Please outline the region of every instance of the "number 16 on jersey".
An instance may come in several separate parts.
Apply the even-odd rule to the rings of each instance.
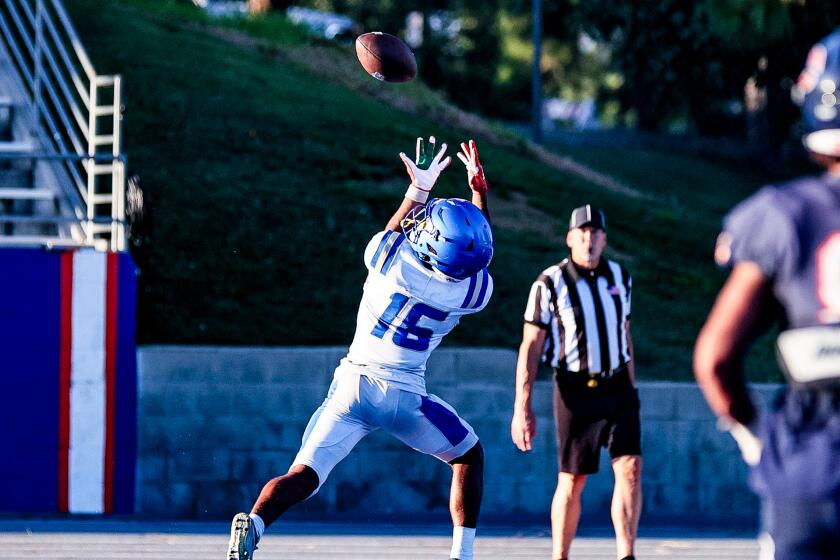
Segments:
[[[421,302],[414,304],[399,324],[394,326],[394,322],[409,300],[407,295],[400,293],[394,293],[391,297],[391,301],[389,305],[380,317],[371,334],[379,338],[383,338],[390,328],[394,328],[393,341],[397,346],[416,351],[424,351],[428,349],[433,330],[417,325],[421,318],[426,317],[436,321],[443,321],[448,317],[449,313],[431,307]]]

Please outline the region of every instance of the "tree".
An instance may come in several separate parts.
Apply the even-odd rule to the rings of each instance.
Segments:
[[[733,122],[743,127],[742,113],[737,110],[747,83],[750,79],[767,91],[767,110],[784,113],[782,98],[787,96],[784,81],[796,76],[804,61],[804,53],[810,45],[840,23],[840,5],[834,0],[810,0],[799,2],[783,0],[662,0],[655,2],[636,0],[619,3],[603,0],[593,0],[579,5],[582,29],[611,47],[614,66],[625,78],[618,96],[625,110],[634,112],[640,129],[660,130],[677,120],[687,121],[692,129],[702,133],[729,132]]]

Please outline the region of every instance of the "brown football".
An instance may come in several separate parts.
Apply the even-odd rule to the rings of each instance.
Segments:
[[[414,55],[407,45],[395,36],[381,32],[368,32],[357,37],[355,44],[357,56],[361,64],[368,73],[378,80],[397,83],[409,81],[416,76],[417,67]]]

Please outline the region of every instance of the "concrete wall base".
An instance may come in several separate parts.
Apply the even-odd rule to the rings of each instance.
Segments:
[[[166,347],[152,346],[139,349],[139,444],[138,513],[193,518],[223,518],[249,509],[265,481],[286,472],[296,452],[308,418],[325,397],[334,369],[346,352],[346,347],[291,348]],[[690,519],[715,525],[752,524],[758,515],[758,501],[746,485],[747,470],[732,439],[716,430],[715,420],[694,383],[641,382],[640,387],[643,433],[643,523]],[[539,424],[534,452],[520,453],[510,441],[515,351],[489,348],[438,349],[429,361],[427,389],[450,403],[477,431],[486,451],[485,494],[481,513],[489,519],[522,518],[547,520],[557,469],[550,380],[537,382],[535,404]],[[450,466],[411,450],[384,433],[372,433],[334,471],[319,493],[295,509],[300,514],[346,514],[358,519],[414,515],[447,517]],[[608,454],[603,453],[599,473],[589,478],[583,497],[584,521],[608,526],[613,477]],[[765,384],[753,387],[758,400],[766,403],[779,387]]]

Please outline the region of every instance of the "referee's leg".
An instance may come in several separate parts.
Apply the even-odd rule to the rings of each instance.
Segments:
[[[614,492],[611,507],[611,514],[616,534],[617,558],[622,559],[633,555],[634,548],[642,504],[641,476],[642,458],[638,455],[625,455],[614,458],[612,462],[615,478]]]
[[[587,475],[562,472],[558,473],[558,482],[551,507],[552,543],[552,560],[564,560],[568,558],[571,545],[575,535],[581,513],[581,498]]]

